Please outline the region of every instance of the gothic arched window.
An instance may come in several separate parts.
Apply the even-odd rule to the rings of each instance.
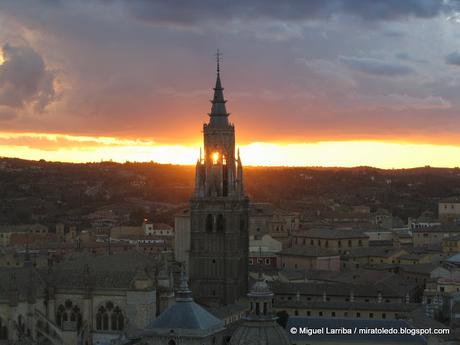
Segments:
[[[106,330],[120,331],[124,329],[125,322],[125,318],[122,311],[118,306],[114,306],[114,304],[110,301],[104,304],[98,308],[96,315],[96,329],[105,331]]]
[[[66,314],[66,310],[64,306],[62,304],[58,307],[56,315],[56,322],[58,326],[62,328],[62,324],[64,320],[64,315]]]
[[[81,330],[80,329],[82,325],[82,316],[80,310],[78,306],[74,306],[70,314],[70,321],[75,322],[77,330]]]
[[[225,219],[223,215],[221,214],[219,214],[217,218],[216,231],[219,232],[224,232],[225,230]]]
[[[111,316],[111,329],[114,330],[118,330],[120,331],[124,329],[124,317],[120,308],[118,306],[113,309]]]
[[[56,312],[56,322],[59,327],[63,328],[65,322],[70,322],[65,327],[70,327],[79,330],[82,325],[82,315],[79,307],[73,304],[72,300],[66,300],[64,303],[59,305]]]
[[[99,330],[108,330],[108,313],[105,307],[104,306],[100,306],[98,310],[96,316],[96,329]]]
[[[103,314],[102,315],[102,329],[104,330],[108,330],[109,328],[109,317],[107,312]]]
[[[176,345],[176,344],[175,340],[172,339],[168,341],[168,345]]]
[[[206,232],[212,232],[213,230],[213,216],[210,214],[208,214],[206,218]]]

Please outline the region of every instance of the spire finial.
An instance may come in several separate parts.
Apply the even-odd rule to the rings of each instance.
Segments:
[[[220,71],[220,63],[222,58],[222,54],[218,48],[217,50],[216,56],[217,68],[217,72],[219,75]]]
[[[186,274],[185,263],[186,262],[183,262],[181,267],[180,278],[180,282],[178,290],[176,292],[176,301],[191,301],[193,300],[192,295],[192,293],[188,285],[188,279]]]

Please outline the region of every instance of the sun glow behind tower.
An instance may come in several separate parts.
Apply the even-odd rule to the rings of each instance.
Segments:
[[[347,167],[367,165],[382,168],[406,168],[429,165],[443,167],[459,167],[460,147],[452,145],[438,145],[414,143],[352,140],[354,141],[324,141],[312,143],[286,142],[281,143],[273,142],[257,142],[240,145],[242,159],[250,166],[342,166]],[[160,143],[147,139],[129,139],[113,137],[98,137],[40,133],[16,133],[0,132],[0,157],[15,157],[33,160],[43,159],[51,161],[74,162],[92,162],[112,160],[117,162],[134,161],[145,162],[154,161],[160,163],[171,164],[194,165],[201,145],[197,141],[189,144],[178,144]]]

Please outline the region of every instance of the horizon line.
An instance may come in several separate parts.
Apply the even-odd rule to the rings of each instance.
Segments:
[[[295,168],[318,169],[350,169],[366,168],[378,170],[388,170],[392,171],[397,170],[433,169],[455,170],[460,169],[460,166],[454,166],[450,167],[446,166],[432,166],[428,164],[423,166],[404,167],[398,168],[395,167],[391,168],[381,168],[376,166],[368,165],[344,166],[306,165],[259,165],[243,164],[243,168],[290,168],[295,169]],[[132,161],[128,160],[122,161],[112,160],[88,161],[82,162],[70,161],[48,160],[43,158],[37,159],[29,159],[12,156],[0,156],[0,160],[18,160],[30,162],[59,163],[61,164],[78,165],[97,164],[110,163],[121,165],[128,164],[151,164],[184,167],[194,167],[194,164],[183,163],[176,163],[158,162],[153,160],[147,161]]]

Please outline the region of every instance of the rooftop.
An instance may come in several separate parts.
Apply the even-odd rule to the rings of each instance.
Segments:
[[[302,237],[312,238],[331,239],[351,239],[356,238],[363,239],[367,239],[368,237],[364,232],[364,230],[356,230],[326,229],[313,229],[309,230],[296,233],[295,236]]]
[[[277,255],[282,256],[289,256],[310,257],[318,257],[339,256],[338,254],[324,248],[313,247],[298,246],[284,249],[277,253]]]

